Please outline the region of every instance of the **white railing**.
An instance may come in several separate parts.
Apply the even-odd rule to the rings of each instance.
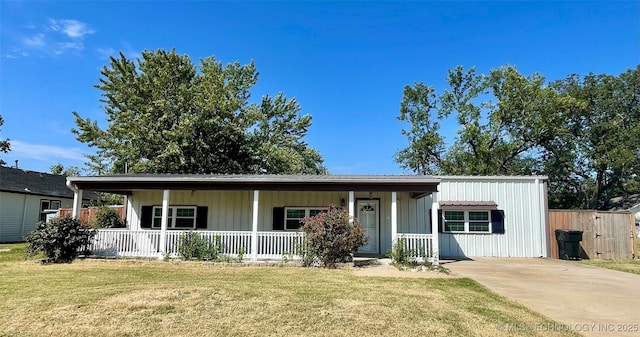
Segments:
[[[94,255],[103,256],[149,257],[154,257],[158,256],[159,249],[160,235],[160,231],[142,230],[112,229],[98,229],[92,243],[88,248]]]
[[[201,237],[211,243],[220,244],[220,253],[234,257],[241,253],[246,256],[250,253],[251,247],[251,238],[252,232],[248,231],[196,231],[193,233],[198,233]],[[178,257],[178,248],[181,236],[191,231],[167,231],[167,253],[172,257]]]
[[[433,235],[431,234],[398,233],[396,237],[397,238],[396,242],[399,240],[403,240],[405,250],[410,253],[410,257],[420,260],[426,259],[431,260],[434,258],[435,253],[433,250]]]
[[[299,245],[303,243],[304,233],[300,232],[258,232],[258,253],[257,255],[259,259],[281,259],[285,256],[291,255],[292,256],[297,256]]]
[[[157,230],[99,229],[88,249],[95,255],[102,256],[127,257],[161,257],[163,251],[160,247],[160,238],[161,232]],[[258,232],[258,259],[280,259],[287,255],[293,255],[297,253],[296,249],[303,240],[304,234],[300,232]],[[220,244],[221,254],[235,257],[241,253],[247,258],[251,257],[252,231],[194,231],[209,242]],[[181,237],[191,231],[177,230],[166,231],[166,253],[171,257],[178,257],[178,249]]]

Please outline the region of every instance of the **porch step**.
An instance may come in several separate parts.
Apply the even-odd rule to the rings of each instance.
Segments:
[[[381,265],[380,259],[378,258],[364,257],[354,257],[353,262],[354,267],[358,267],[373,266]]]

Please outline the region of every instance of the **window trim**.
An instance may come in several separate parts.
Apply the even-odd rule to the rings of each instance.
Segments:
[[[294,229],[288,228],[287,223],[288,220],[294,220],[298,219],[301,220],[310,217],[310,211],[315,210],[324,211],[328,211],[330,207],[322,206],[288,206],[284,208],[284,231],[299,231],[302,225]],[[305,216],[302,218],[289,218],[287,215],[289,210],[305,210]]]
[[[169,205],[168,209],[169,211],[167,229],[170,230],[197,230],[197,206],[191,205]],[[161,229],[161,223],[156,226],[155,219],[159,218],[155,215],[157,209],[162,209],[162,206],[156,206],[152,206],[151,221],[151,225],[150,229]],[[193,219],[193,225],[190,227],[175,227],[176,221],[178,218],[183,219]],[[193,217],[178,216],[178,209],[193,209]]]
[[[47,211],[54,210],[58,210],[61,208],[62,204],[60,199],[40,199],[39,212],[39,221],[46,221],[47,214],[51,213],[53,212],[45,212]],[[53,203],[56,202],[58,206],[57,208],[52,208],[52,203]],[[44,203],[46,202],[48,206],[44,209],[43,204]]]
[[[491,213],[491,209],[481,210],[477,209],[450,209],[442,210],[442,233],[457,234],[493,234],[493,230]],[[464,231],[450,231],[446,230],[446,222],[460,222],[463,221],[464,225]],[[470,223],[488,223],[488,231],[470,231]],[[464,216],[464,220],[446,220],[446,212],[463,212]],[[483,212],[487,214],[487,220],[470,220],[470,212]]]

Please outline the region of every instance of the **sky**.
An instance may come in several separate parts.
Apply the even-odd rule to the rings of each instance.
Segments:
[[[0,156],[9,166],[19,159],[19,168],[46,172],[56,163],[83,168],[86,154],[95,150],[78,141],[70,130],[75,126],[72,110],[107,126],[98,88],[93,88],[110,56],[120,52],[134,60],[143,50],[172,49],[196,61],[210,55],[225,63],[238,61],[244,65],[253,60],[260,75],[251,100],[257,102],[264,95],[274,96],[280,92],[297,99],[303,114],[311,114],[314,121],[305,140],[323,155],[326,166],[332,174],[410,174],[394,161],[395,153],[409,144],[400,131],[408,126],[397,119],[404,86],[419,82],[434,86],[439,91],[446,89],[446,73],[459,65],[485,73],[500,66],[513,65],[524,75],[540,73],[550,80],[562,79],[570,74],[605,73],[616,75],[640,64],[640,1],[512,1],[386,2],[348,1],[230,2],[202,1],[0,1],[0,114],[5,120],[0,129],[0,139],[10,138],[12,151]],[[455,136],[455,125],[449,122],[442,131],[450,142]]]

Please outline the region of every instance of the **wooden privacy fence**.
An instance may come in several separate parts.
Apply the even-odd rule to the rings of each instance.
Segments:
[[[85,222],[90,223],[94,221],[98,210],[101,208],[99,207],[84,207],[86,208],[81,208],[80,213],[80,218],[81,222]],[[107,206],[115,211],[119,214],[120,219],[124,221],[124,206],[120,205],[114,206]],[[72,216],[72,208],[60,208],[58,211],[58,216],[62,217],[67,215]]]
[[[555,229],[579,230],[584,232],[580,246],[580,257],[588,259],[609,259],[614,260],[638,258],[638,253],[635,240],[637,240],[635,230],[634,215],[628,212],[582,210],[549,210],[549,229],[550,257],[558,258],[558,247],[555,233]]]

